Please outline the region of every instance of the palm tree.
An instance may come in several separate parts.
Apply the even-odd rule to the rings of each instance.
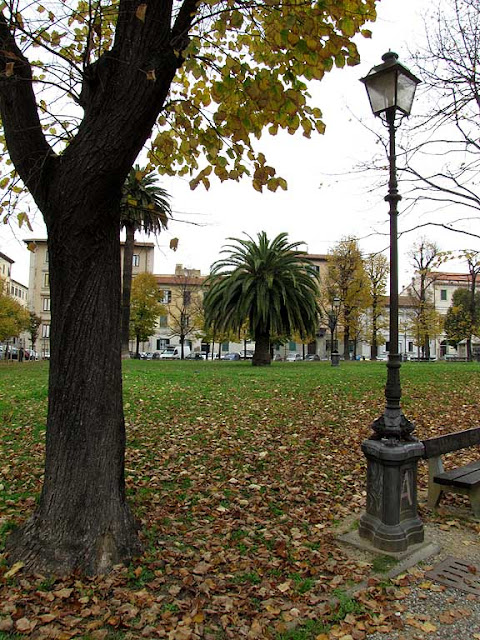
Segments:
[[[155,184],[155,177],[153,172],[148,172],[135,165],[131,170],[124,184],[121,205],[121,227],[125,227],[126,233],[123,261],[122,308],[122,356],[127,357],[129,350],[129,328],[133,257],[135,237],[135,232],[142,229],[148,236],[151,232],[156,235],[168,227],[168,218],[171,214],[171,209],[168,201],[169,195],[165,190]]]
[[[311,336],[316,327],[319,310],[317,301],[318,291],[317,273],[305,253],[296,249],[302,242],[288,244],[287,233],[282,233],[270,242],[265,232],[260,232],[255,242],[249,235],[246,239],[228,238],[237,244],[226,245],[221,253],[229,253],[228,257],[219,260],[213,265],[204,302],[206,322],[217,331],[233,330],[239,333],[244,322],[248,321],[251,332],[255,340],[255,352],[252,365],[267,365],[271,363],[270,342],[271,335],[291,335],[296,332],[303,338]]]

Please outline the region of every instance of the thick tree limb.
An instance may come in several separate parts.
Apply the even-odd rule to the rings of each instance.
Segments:
[[[41,208],[46,195],[44,177],[49,158],[53,158],[55,154],[45,139],[38,114],[32,80],[32,72],[30,64],[16,44],[4,15],[0,13],[0,112],[10,156],[20,176],[34,198]]]

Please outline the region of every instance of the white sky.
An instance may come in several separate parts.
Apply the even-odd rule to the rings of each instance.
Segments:
[[[378,20],[371,26],[373,39],[357,39],[362,63],[355,68],[335,69],[320,83],[313,83],[311,89],[316,105],[322,109],[327,129],[325,136],[314,135],[309,141],[300,134],[294,135],[265,136],[258,146],[266,153],[267,160],[288,183],[288,192],[258,194],[247,180],[240,183],[220,183],[213,180],[208,192],[201,186],[191,192],[187,179],[160,178],[159,184],[171,194],[175,217],[186,222],[172,222],[169,231],[162,234],[156,241],[154,269],[156,273],[172,273],[177,263],[207,273],[228,237],[240,237],[245,232],[252,236],[263,230],[272,238],[281,232],[288,232],[290,241],[305,241],[310,253],[326,253],[345,235],[360,237],[360,247],[366,252],[383,250],[389,242],[384,236],[369,236],[374,228],[388,231],[388,206],[383,199],[386,193],[387,171],[384,185],[368,194],[368,188],[372,183],[366,175],[356,177],[348,172],[361,160],[366,161],[378,150],[374,136],[355,119],[360,119],[378,132],[382,132],[383,126],[372,117],[364,86],[358,81],[375,65],[381,63],[381,56],[390,49],[398,53],[401,61],[407,62],[408,54],[422,40],[424,31],[423,21],[433,5],[430,0],[382,0],[378,5]],[[21,239],[31,237],[47,237],[38,212],[32,219],[34,233],[5,225],[0,231],[0,250],[14,260],[12,277],[28,285],[29,253]],[[437,242],[441,249],[475,248],[467,237],[432,229],[408,234],[400,239],[400,286],[405,285],[413,274],[405,254],[422,234]],[[399,228],[411,228],[414,220],[421,220],[422,210],[417,209],[405,220],[400,217]],[[171,237],[179,237],[179,249],[175,253],[168,248]],[[444,269],[465,271],[461,263],[451,263]],[[407,118],[401,128],[410,126]]]

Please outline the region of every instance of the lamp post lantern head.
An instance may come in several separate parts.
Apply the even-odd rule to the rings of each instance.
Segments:
[[[375,116],[383,114],[394,114],[398,111],[407,116],[410,114],[417,84],[421,82],[411,71],[398,61],[398,55],[390,51],[382,56],[383,63],[372,68],[365,78],[361,79],[366,88],[372,110]]]
[[[339,297],[335,296],[333,299],[333,307],[337,313],[340,307],[341,301]]]

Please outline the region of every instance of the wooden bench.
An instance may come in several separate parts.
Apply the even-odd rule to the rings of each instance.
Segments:
[[[428,439],[423,441],[424,449],[423,457],[428,460],[429,468],[428,499],[428,506],[433,509],[438,505],[444,492],[450,492],[468,495],[475,517],[480,519],[480,460],[471,463],[461,467],[445,471],[443,466],[442,455],[451,452],[471,447],[480,444],[480,427]]]

